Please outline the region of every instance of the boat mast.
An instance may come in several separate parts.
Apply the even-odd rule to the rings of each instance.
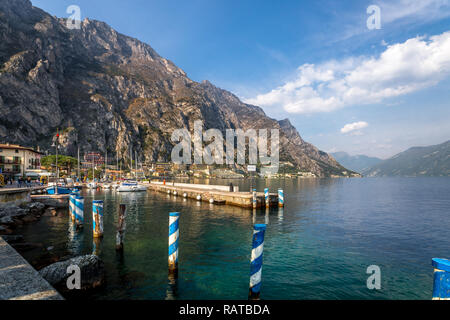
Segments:
[[[130,147],[130,177],[132,174],[132,168],[133,170],[132,161],[132,147]]]
[[[107,174],[107,161],[108,157],[107,159],[108,154],[107,156],[107,152],[106,150],[105,159],[105,173],[104,174],[106,178]]]
[[[80,177],[80,150],[78,145],[77,156],[77,181]]]

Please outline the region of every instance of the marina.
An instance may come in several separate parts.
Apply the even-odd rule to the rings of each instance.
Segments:
[[[84,201],[83,227],[75,229],[68,208],[59,209],[61,214],[42,218],[35,223],[24,225],[17,230],[30,243],[42,243],[42,247],[20,252],[33,265],[40,266],[40,261],[60,257],[72,257],[94,253],[104,261],[106,266],[106,283],[104,287],[86,293],[85,299],[227,299],[231,298],[246,299],[249,293],[249,276],[253,226],[260,224],[266,224],[260,294],[260,299],[431,299],[433,283],[432,258],[446,255],[450,248],[448,243],[436,240],[446,234],[449,224],[441,215],[450,205],[446,196],[449,180],[445,178],[425,178],[420,181],[409,179],[322,179],[274,180],[256,179],[252,185],[247,180],[197,180],[191,182],[202,185],[229,187],[230,182],[240,190],[257,189],[259,194],[266,188],[273,190],[284,189],[286,194],[284,207],[259,208],[255,210],[233,205],[220,205],[177,195],[156,190],[149,186],[147,192],[114,192],[110,190],[84,188],[80,194]],[[176,280],[168,276],[168,238],[169,216],[171,212],[179,212],[178,267]],[[382,290],[368,290],[366,269],[371,264],[377,264],[382,270]],[[102,237],[94,236],[93,202],[101,203]],[[370,202],[354,206],[353,200],[369,192],[372,196]],[[425,212],[430,223],[425,234],[420,223]],[[117,250],[117,229],[123,219],[120,242]],[[388,226],[380,222],[387,218],[392,222]],[[406,195],[414,195],[414,201],[407,200]],[[392,201],[380,201],[389,195]],[[404,258],[412,262],[405,267]],[[127,208],[119,211],[121,203]],[[405,252],[404,247],[416,249]],[[406,276],[415,280],[405,282]],[[50,251],[41,248],[53,247]],[[417,206],[417,198],[422,205]]]

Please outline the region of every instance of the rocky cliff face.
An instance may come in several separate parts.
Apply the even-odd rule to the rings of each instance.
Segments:
[[[170,140],[172,130],[183,127],[193,130],[194,120],[203,120],[205,129],[216,128],[223,131],[227,128],[268,128],[280,130],[280,159],[293,163],[299,170],[310,171],[320,176],[349,174],[332,157],[304,141],[287,119],[279,122],[266,116],[261,108],[243,103],[231,93],[216,87],[207,81],[200,83],[190,80],[184,72],[170,61],[158,55],[150,46],[135,39],[118,33],[105,23],[86,19],[81,24],[81,30],[66,29],[66,20],[56,18],[35,7],[27,0],[0,0],[0,121],[0,140],[32,146],[38,145],[44,150],[50,150],[51,140],[58,127],[61,131],[63,152],[74,156],[79,146],[82,154],[86,151],[108,152],[111,157],[127,158],[130,148],[136,149],[144,161],[169,161],[173,144]]]

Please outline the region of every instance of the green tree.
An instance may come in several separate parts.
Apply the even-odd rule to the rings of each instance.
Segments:
[[[70,176],[72,168],[76,167],[78,163],[77,159],[69,156],[62,155],[58,155],[58,167],[60,170],[63,169],[67,170],[68,175]],[[41,159],[41,165],[48,167],[55,168],[56,164],[56,155],[49,155],[42,158]]]

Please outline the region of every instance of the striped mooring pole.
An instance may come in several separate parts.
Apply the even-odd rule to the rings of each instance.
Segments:
[[[93,206],[92,214],[94,215],[92,217],[93,221],[93,234],[94,238],[97,237],[102,237],[103,235],[103,200],[94,200],[92,204]]]
[[[118,224],[117,228],[116,241],[116,250],[122,250],[123,248],[123,243],[125,232],[126,226],[125,222],[126,212],[126,205],[124,204],[120,204],[119,207]]]
[[[284,205],[284,193],[283,189],[279,188],[278,191],[278,205],[279,207],[283,207]]]
[[[179,229],[179,212],[171,212],[169,215],[169,240],[168,255],[168,259],[169,273],[178,273],[178,251]]]
[[[73,193],[72,191],[69,196],[69,213],[72,220],[73,221],[75,221],[75,198],[77,195],[77,193]]]
[[[269,200],[270,202],[269,197],[269,188],[264,188],[264,192],[265,202],[266,207],[269,207],[270,205]]]
[[[259,299],[260,293],[263,256],[264,236],[266,228],[266,224],[255,224],[254,226],[252,246],[251,261],[250,279],[249,292],[249,300],[255,300]]]
[[[74,200],[75,200],[74,207],[74,215],[77,226],[78,227],[83,225],[84,221],[84,197],[77,195]]]
[[[252,201],[253,209],[256,209],[257,207],[257,202],[256,191],[255,187],[252,191]]]
[[[432,300],[450,300],[450,260],[439,258],[432,258],[432,265],[434,268],[433,287]]]

